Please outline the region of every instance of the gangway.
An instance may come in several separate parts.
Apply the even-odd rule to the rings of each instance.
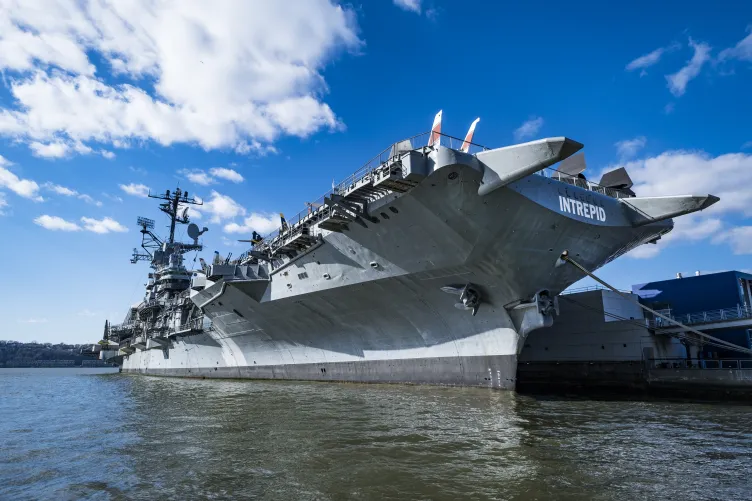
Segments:
[[[680,322],[686,325],[701,325],[703,330],[710,330],[736,328],[752,328],[752,308],[745,306],[738,305],[738,307],[704,311],[702,312],[677,315],[666,315],[676,322]],[[672,334],[686,331],[687,329],[673,325],[669,322],[660,317],[657,317],[649,321],[649,328],[653,329],[657,334]]]

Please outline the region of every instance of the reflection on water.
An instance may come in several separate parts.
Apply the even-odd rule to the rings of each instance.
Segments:
[[[683,403],[570,400],[543,400],[490,390],[402,386],[168,379],[118,375],[82,375],[63,371],[53,375],[42,369],[11,373],[0,369],[0,435],[5,443],[0,452],[0,499],[248,499],[600,499],[749,499],[752,463],[752,420],[749,407]]]

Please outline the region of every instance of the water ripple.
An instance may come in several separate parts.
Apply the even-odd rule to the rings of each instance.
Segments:
[[[749,472],[752,467],[752,415],[745,406],[682,403],[536,399],[505,392],[471,389],[312,383],[187,380],[135,376],[78,374],[74,371],[35,370],[17,371],[0,370],[0,437],[0,499],[179,499],[332,499],[582,499],[605,500],[640,499],[749,499]]]

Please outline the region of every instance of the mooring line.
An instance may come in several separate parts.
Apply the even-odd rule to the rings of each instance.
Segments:
[[[752,354],[752,350],[725,341],[697,330],[658,312],[644,305],[602,280],[570,257],[568,251],[564,250],[559,259],[574,266],[591,278],[617,294],[624,299],[634,303],[641,308],[679,327],[723,346],[731,350],[747,354]]]

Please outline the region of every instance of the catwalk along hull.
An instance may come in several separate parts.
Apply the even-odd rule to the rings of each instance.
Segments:
[[[471,161],[444,161],[408,193],[388,195],[368,205],[374,220],[351,225],[343,232],[322,232],[316,245],[270,272],[270,276],[249,280],[219,280],[191,297],[212,322],[212,329],[201,334],[173,339],[169,349],[136,351],[124,360],[123,371],[168,376],[221,377],[444,384],[514,389],[518,354],[529,331],[552,323],[552,298],[583,276],[572,266],[556,266],[563,250],[593,270],[634,247],[671,230],[671,220],[635,225],[636,211],[623,201],[540,175],[530,175],[482,195],[478,193],[484,175]],[[459,297],[445,292],[441,287],[460,286],[470,283],[482,297],[476,314],[453,307]]]

